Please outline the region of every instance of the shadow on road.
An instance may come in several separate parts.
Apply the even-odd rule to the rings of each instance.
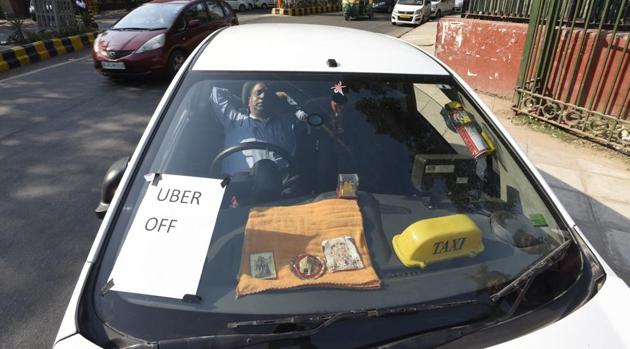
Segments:
[[[630,286],[630,219],[619,213],[605,204],[586,194],[548,173],[540,170],[542,175],[558,197],[566,209],[597,251],[609,265],[626,283]]]
[[[0,347],[15,348],[50,348],[81,268],[100,224],[93,212],[98,202],[101,181],[108,166],[118,158],[132,153],[168,84],[146,79],[116,83],[96,73],[88,60],[83,60],[27,75],[1,81],[0,120],[0,218],[0,315]]]

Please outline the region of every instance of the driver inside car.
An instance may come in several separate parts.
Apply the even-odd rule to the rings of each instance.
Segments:
[[[278,91],[265,82],[261,81],[251,81],[244,84],[242,90],[242,102],[245,106],[240,105],[231,93],[226,89],[214,87],[211,98],[213,109],[224,129],[224,149],[241,143],[252,142],[263,142],[275,145],[294,155],[296,144],[294,129],[294,123],[306,120],[307,114],[298,108],[294,100],[285,93]],[[286,166],[286,162],[282,159],[281,155],[264,149],[250,149],[230,155],[224,159],[222,169],[224,174],[232,175],[239,172],[250,171],[258,161],[267,159],[272,161],[280,168]]]

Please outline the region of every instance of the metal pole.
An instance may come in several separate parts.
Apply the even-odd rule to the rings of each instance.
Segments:
[[[585,20],[581,38],[579,48],[576,55],[576,59],[571,72],[569,75],[571,77],[568,86],[567,93],[563,102],[568,103],[573,90],[574,83],[576,79],[577,68],[580,64],[583,54],[584,47],[587,34],[588,24],[590,17],[592,13],[594,0],[590,0],[588,3],[587,15]]]
[[[562,72],[565,68],[565,64],[569,47],[571,46],[571,41],[573,37],[573,32],[575,25],[576,20],[578,11],[577,10],[582,4],[582,0],[578,0],[577,6],[574,10],[570,28],[568,32],[568,37],[565,43],[559,68],[559,73],[562,74]],[[566,75],[562,75],[558,81],[557,87],[552,94],[554,98],[561,99],[560,93],[566,77]]]
[[[605,58],[604,57],[602,68],[598,79],[596,79],[596,85],[589,103],[587,109],[592,109],[595,99],[603,77],[606,70],[605,67],[607,66],[609,57],[616,38],[615,38],[617,31],[618,25],[620,21],[622,14],[626,11],[622,8],[619,12],[615,21],[615,22],[611,37],[611,41],[606,53]],[[610,92],[610,96],[612,94],[612,90],[614,90],[614,84],[613,84]],[[623,0],[624,5],[627,0]],[[604,11],[607,12],[608,8]]]
[[[575,102],[576,105],[580,105],[580,100],[582,100],[584,92],[585,92],[584,88],[588,73],[592,64],[595,53],[604,22],[609,8],[610,0],[606,0],[604,7],[604,10],[601,16],[596,36],[593,43],[591,49],[582,81],[582,82],[578,91],[577,98]]]
[[[538,22],[541,12],[542,3],[541,0],[533,0],[532,11],[530,17],[526,38],[522,61],[519,70],[518,80],[517,83],[517,87],[525,89],[524,83],[526,80],[526,74],[528,70],[532,53],[532,49],[534,45],[534,37],[538,28]],[[516,105],[520,104],[520,98],[518,98]]]

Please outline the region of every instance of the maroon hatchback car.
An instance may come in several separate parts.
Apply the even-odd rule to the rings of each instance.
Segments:
[[[114,26],[98,36],[94,44],[93,54],[94,66],[105,75],[114,77],[148,75],[156,74],[173,76],[181,66],[190,52],[209,34],[222,27],[239,24],[233,9],[221,0],[154,0],[135,9],[117,22]]]

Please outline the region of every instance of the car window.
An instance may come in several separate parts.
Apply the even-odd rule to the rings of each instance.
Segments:
[[[116,29],[120,30],[127,29],[145,29],[149,30],[159,28],[167,28],[171,26],[180,10],[183,5],[178,3],[150,3],[141,6],[133,10],[114,25],[112,29]]]
[[[526,268],[560,244],[567,229],[510,150],[462,88],[451,77],[357,74],[225,73],[190,71],[166,110],[130,186],[114,223],[95,285],[99,316],[114,328],[127,326],[118,313],[137,319],[151,319],[156,339],[206,334],[210,331],[226,331],[226,322],[265,317],[337,312],[390,307],[488,295],[512,280]],[[128,270],[126,247],[138,236],[133,226],[157,228],[157,211],[144,211],[149,193],[158,193],[158,199],[192,203],[183,182],[171,185],[170,195],[163,186],[175,175],[185,181],[205,181],[215,209],[203,212],[181,209],[192,214],[198,225],[215,224],[200,233],[210,241],[200,248],[178,244],[160,258],[201,249],[199,274],[181,270],[176,274],[192,275],[194,288],[180,298],[159,296],[161,291],[170,288],[168,278],[151,292],[130,291],[117,275],[112,282],[113,270]],[[152,249],[143,243],[131,254],[148,257]],[[116,287],[103,296],[101,289],[110,282]],[[186,321],[186,328],[178,325],[184,317],[208,321]],[[125,332],[142,336],[127,327]],[[163,227],[177,226],[172,220]],[[148,238],[159,238],[155,231]]]
[[[206,1],[207,6],[208,6],[210,17],[212,19],[218,19],[223,18],[227,15],[224,12],[224,11],[219,3],[214,1]]]
[[[200,2],[189,6],[185,9],[184,15],[186,20],[188,23],[192,20],[199,19],[201,23],[207,23],[209,19],[208,17],[208,13],[205,7],[204,3]]]
[[[233,12],[230,11],[232,11],[229,5],[225,2],[219,2],[219,3],[224,11],[225,15],[228,16]]]

